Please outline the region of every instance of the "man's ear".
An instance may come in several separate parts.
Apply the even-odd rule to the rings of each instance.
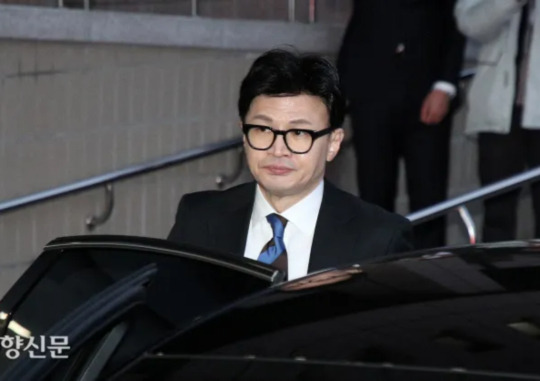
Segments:
[[[343,128],[338,128],[331,132],[329,146],[328,148],[326,160],[329,162],[333,160],[336,156],[340,150],[341,144],[344,138],[344,132]]]

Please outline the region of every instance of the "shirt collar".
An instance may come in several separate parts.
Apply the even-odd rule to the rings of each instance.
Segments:
[[[301,200],[286,210],[282,213],[278,213],[268,202],[260,189],[259,185],[257,185],[254,205],[252,217],[252,222],[256,224],[262,222],[267,223],[266,218],[267,214],[275,213],[279,214],[286,218],[289,222],[293,224],[300,230],[306,234],[312,235],[314,232],[318,215],[322,201],[324,188],[324,181],[321,181],[313,191]]]

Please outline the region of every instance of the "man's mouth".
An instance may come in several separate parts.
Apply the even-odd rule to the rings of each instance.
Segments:
[[[285,166],[274,165],[270,165],[268,166],[264,166],[263,168],[271,174],[274,175],[285,175],[293,171],[294,170],[290,168]]]

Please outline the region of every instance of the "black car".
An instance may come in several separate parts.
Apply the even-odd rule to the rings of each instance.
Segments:
[[[283,282],[283,274],[271,267],[255,261],[207,252],[156,239],[112,236],[64,237],[51,242],[0,302],[0,380],[115,380],[119,381],[164,380],[540,380],[540,241],[513,242],[428,250],[320,271],[299,279]]]

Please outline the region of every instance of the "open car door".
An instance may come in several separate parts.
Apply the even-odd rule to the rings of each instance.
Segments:
[[[231,303],[263,290],[282,280],[283,276],[278,270],[258,262],[226,255],[206,252],[196,248],[180,246],[163,240],[136,237],[114,236],[80,236],[57,239],[47,245],[43,252],[0,301],[0,336],[12,338],[12,347],[3,344],[0,356],[0,380],[82,380],[101,379],[143,354],[145,350],[185,325],[193,323],[201,316],[216,313]]]

